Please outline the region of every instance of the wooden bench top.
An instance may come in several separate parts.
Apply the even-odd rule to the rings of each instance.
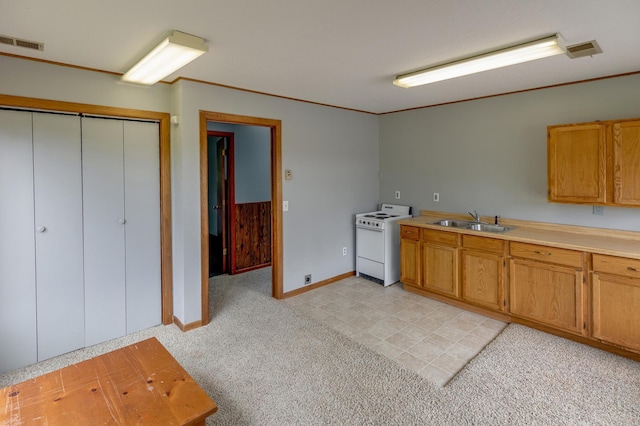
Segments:
[[[131,345],[0,390],[0,414],[0,425],[86,425],[95,424],[116,425],[205,425],[205,418],[217,411],[217,406],[155,337]]]

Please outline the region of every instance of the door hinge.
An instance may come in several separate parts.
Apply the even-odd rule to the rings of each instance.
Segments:
[[[224,248],[223,251],[223,255],[227,255],[227,248]]]
[[[586,322],[583,322],[583,329],[585,329],[586,331],[587,326]]]

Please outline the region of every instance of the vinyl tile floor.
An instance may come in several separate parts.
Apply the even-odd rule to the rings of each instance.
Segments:
[[[412,370],[439,386],[443,386],[505,328],[505,323],[412,293],[404,291],[400,282],[386,287],[358,277],[350,277],[287,299],[285,303]]]

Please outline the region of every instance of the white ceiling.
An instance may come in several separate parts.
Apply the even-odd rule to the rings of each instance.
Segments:
[[[180,76],[235,87],[330,105],[377,113],[399,110],[624,73],[640,71],[640,0],[630,0],[320,0],[110,0],[106,1],[70,0],[0,0],[0,34],[45,43],[44,52],[0,44],[0,52],[43,59],[78,66],[123,73],[174,29],[206,38],[210,51],[165,80],[170,81]],[[560,32],[569,45],[597,39],[604,52],[600,55],[572,60],[563,55],[405,90],[392,84],[395,75],[431,65],[549,35]]]

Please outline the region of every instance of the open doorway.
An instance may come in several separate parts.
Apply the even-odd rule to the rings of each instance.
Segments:
[[[281,121],[270,119],[202,111],[200,111],[200,151],[201,191],[201,239],[202,301],[202,320],[204,325],[209,322],[209,272],[210,268],[209,239],[209,224],[210,220],[209,209],[211,204],[209,193],[209,158],[208,123],[224,123],[267,128],[270,141],[269,145],[270,169],[269,189],[270,195],[270,229],[268,245],[270,252],[272,283],[272,297],[281,299],[283,295],[282,250],[282,213],[280,207],[282,203],[281,154]],[[227,207],[227,216],[231,218],[233,214]]]

